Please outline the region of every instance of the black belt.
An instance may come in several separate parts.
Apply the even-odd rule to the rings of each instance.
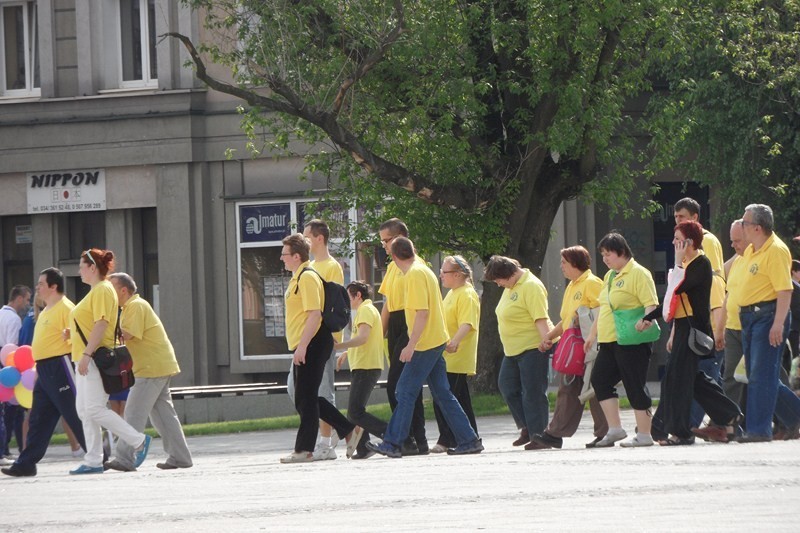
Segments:
[[[758,312],[763,308],[770,305],[776,305],[777,300],[771,300],[769,301],[765,301],[750,305],[746,306],[740,306],[740,312]]]

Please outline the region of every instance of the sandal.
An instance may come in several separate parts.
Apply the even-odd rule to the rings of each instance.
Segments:
[[[662,446],[677,446],[692,445],[696,442],[694,437],[686,438],[681,438],[674,436],[672,436],[664,440],[659,440],[658,444]]]

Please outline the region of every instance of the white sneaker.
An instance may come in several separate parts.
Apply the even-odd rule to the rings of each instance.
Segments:
[[[4,457],[0,457],[0,466],[10,466],[14,464],[14,461],[6,458]]]
[[[334,447],[317,444],[313,453],[313,461],[329,460],[333,460],[337,459],[337,455]]]
[[[650,435],[642,434],[638,434],[627,441],[620,443],[620,446],[628,448],[635,447],[645,447],[654,445],[654,441]]]
[[[284,464],[297,463],[301,463],[310,462],[314,460],[311,454],[307,452],[293,452],[287,456],[280,459],[280,462]]]
[[[595,445],[596,448],[613,447],[616,442],[624,439],[627,437],[627,433],[621,428],[613,428],[608,430],[607,434]]]

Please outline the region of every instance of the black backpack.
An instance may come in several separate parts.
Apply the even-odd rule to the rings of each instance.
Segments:
[[[313,268],[307,267],[303,269],[298,277],[298,284],[295,290],[295,295],[299,290],[299,279],[302,274],[307,271],[314,272],[320,279],[322,283],[324,291],[324,299],[322,313],[322,322],[331,332],[338,332],[343,330],[350,322],[350,302],[348,292],[341,284],[323,279]]]

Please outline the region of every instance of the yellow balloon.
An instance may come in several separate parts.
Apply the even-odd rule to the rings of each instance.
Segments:
[[[26,389],[20,381],[14,388],[15,395],[16,399],[21,406],[27,409],[30,409],[32,405],[33,394],[32,390]]]

